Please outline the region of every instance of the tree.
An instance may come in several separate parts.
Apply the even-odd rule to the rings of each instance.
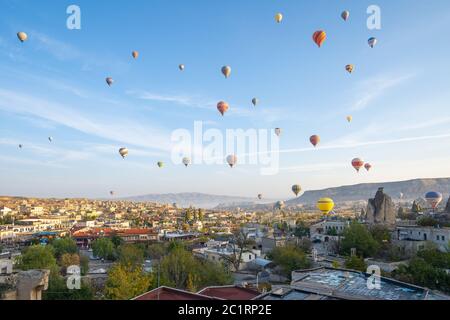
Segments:
[[[106,298],[114,300],[128,300],[148,291],[152,282],[152,276],[144,273],[141,266],[126,265],[119,263],[112,267],[108,273],[108,277],[105,288],[105,294]]]
[[[220,255],[225,261],[233,266],[234,270],[239,270],[242,260],[242,256],[244,252],[248,250],[249,246],[254,243],[248,237],[248,233],[245,233],[242,229],[235,233],[230,241],[230,248],[232,254],[228,255]]]
[[[347,258],[345,262],[345,267],[348,269],[356,270],[364,272],[366,272],[367,268],[367,264],[365,262],[363,258],[355,256],[351,256]]]
[[[309,237],[310,235],[310,231],[309,229],[304,222],[305,221],[298,221],[295,228],[294,235],[300,238],[305,237]]]
[[[81,281],[80,289],[68,289],[66,281],[64,278],[57,274],[50,276],[48,290],[44,291],[43,296],[43,300],[94,300],[94,294],[92,289],[90,285],[85,281]]]
[[[60,258],[63,255],[67,253],[68,254],[75,254],[79,251],[78,250],[75,240],[69,237],[66,237],[62,238],[56,239],[50,244],[53,246],[56,258]]]
[[[311,265],[310,261],[307,258],[306,254],[297,247],[295,246],[289,245],[285,247],[276,247],[270,252],[269,257],[274,263],[280,267],[283,275],[290,277],[293,270],[297,270],[309,268]]]
[[[141,266],[144,260],[144,254],[143,250],[135,245],[131,244],[126,244],[119,246],[117,251],[118,253],[118,259],[119,263],[126,265],[129,265],[133,267],[137,266]]]
[[[380,246],[389,242],[390,242],[391,237],[391,233],[387,227],[382,225],[374,225],[370,228],[370,232],[374,240],[377,241]]]
[[[50,246],[33,245],[25,249],[21,256],[19,258],[17,262],[18,268],[22,270],[41,269],[49,269],[53,273],[58,272],[58,268],[54,254],[53,248]]]
[[[111,238],[112,243],[113,243],[116,248],[123,244],[124,244],[124,240],[119,236],[117,234],[113,234]]]
[[[81,255],[80,258],[80,267],[81,275],[85,276],[84,275],[88,274],[89,270],[89,258],[87,256],[83,255]]]
[[[411,210],[413,213],[418,214],[422,212],[423,210],[420,205],[420,204],[416,202],[418,201],[414,201],[412,206]]]
[[[160,260],[163,256],[167,254],[168,250],[168,246],[164,243],[156,243],[148,246],[146,254],[150,259],[155,260]]]
[[[344,254],[348,255],[352,248],[356,248],[357,252],[365,257],[372,256],[377,252],[379,248],[379,244],[377,242],[372,236],[368,229],[363,225],[356,222],[352,222],[349,227],[344,230],[343,234],[343,238],[340,245],[341,251]]]
[[[59,262],[60,265],[63,269],[64,273],[65,273],[68,267],[71,266],[75,265],[78,266],[80,265],[80,258],[78,254],[74,254],[66,253],[60,257]]]
[[[94,256],[104,259],[114,260],[115,258],[115,250],[113,242],[108,238],[99,238],[93,242],[92,247]]]
[[[440,224],[439,223],[436,219],[434,219],[431,217],[421,217],[417,222],[418,225],[421,226],[428,226],[435,227]]]

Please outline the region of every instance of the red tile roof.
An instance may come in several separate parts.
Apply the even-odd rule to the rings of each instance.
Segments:
[[[236,286],[215,286],[205,288],[197,293],[208,296],[222,299],[227,300],[250,300],[261,294],[261,293],[255,290],[247,288]]]
[[[133,300],[215,300],[214,298],[199,294],[193,293],[186,291],[168,287],[162,286],[141,295],[132,299]]]

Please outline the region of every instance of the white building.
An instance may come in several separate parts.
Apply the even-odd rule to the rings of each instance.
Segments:
[[[409,241],[416,242],[421,242],[429,241],[434,243],[440,249],[438,250],[444,251],[448,249],[450,238],[450,228],[436,228],[432,227],[410,226],[400,226],[396,228],[395,240],[407,242]]]

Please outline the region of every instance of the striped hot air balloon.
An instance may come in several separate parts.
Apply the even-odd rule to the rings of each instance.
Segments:
[[[219,112],[220,112],[223,117],[224,115],[227,111],[228,111],[229,107],[228,103],[224,102],[225,101],[221,101],[217,104],[217,108]]]
[[[312,135],[310,138],[311,145],[312,144],[315,148],[320,142],[320,137],[317,135]]]
[[[351,73],[350,74],[352,73],[354,69],[354,65],[350,64],[347,64],[345,68],[347,72]]]
[[[292,186],[292,190],[297,197],[298,195],[301,191],[301,186],[297,184]]]
[[[320,31],[316,31],[313,35],[313,40],[318,46],[320,48],[326,39],[326,32],[322,30],[318,30]]]
[[[333,210],[334,206],[334,201],[330,198],[320,198],[317,203],[317,208],[323,213],[321,214],[327,215]]]

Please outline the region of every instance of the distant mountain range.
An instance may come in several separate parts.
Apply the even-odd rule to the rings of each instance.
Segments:
[[[429,191],[435,191],[443,193],[445,203],[450,195],[450,178],[436,178],[434,179],[417,179],[405,181],[377,183],[369,183],[338,187],[312,191],[306,191],[302,196],[286,201],[286,205],[293,206],[302,204],[307,205],[314,205],[322,197],[330,197],[337,203],[359,201],[366,201],[370,198],[373,198],[378,188],[383,187],[385,192],[393,198],[399,200],[402,193],[404,201],[413,200],[424,197],[425,193]],[[264,201],[260,201],[254,198],[206,194],[202,193],[172,193],[170,194],[153,194],[123,198],[119,200],[146,202],[166,203],[169,204],[175,203],[180,207],[187,207],[191,206],[205,208],[233,209],[237,207],[256,210],[270,208],[277,199],[264,199]]]
[[[151,202],[169,204],[176,203],[180,207],[187,207],[191,206],[196,207],[209,209],[218,206],[238,206],[243,203],[248,204],[256,202],[256,199],[248,197],[240,197],[219,195],[215,195],[200,193],[171,193],[169,194],[152,194],[123,198],[119,199],[122,200],[144,202]],[[270,199],[265,202],[275,201]]]

